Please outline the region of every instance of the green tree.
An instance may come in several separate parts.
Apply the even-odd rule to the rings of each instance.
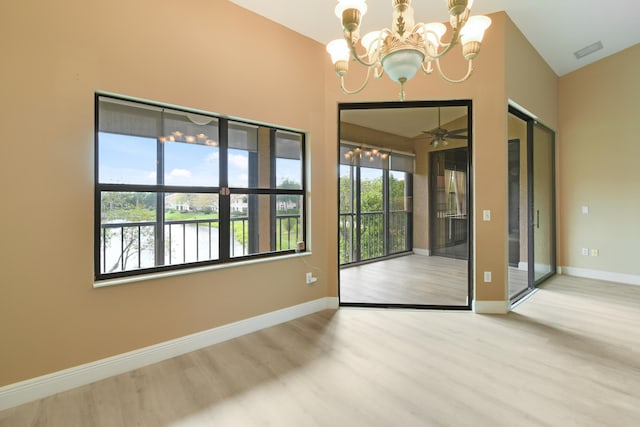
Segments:
[[[101,197],[101,224],[140,222],[149,222],[149,225],[135,226],[125,226],[103,229],[102,237],[107,249],[113,246],[118,247],[119,254],[116,260],[109,266],[105,266],[105,272],[112,272],[120,269],[126,270],[130,261],[137,259],[138,254],[145,250],[153,250],[155,237],[153,222],[155,218],[155,195],[151,193],[125,192],[103,192]]]
[[[353,199],[353,193],[352,184],[351,180],[349,176],[341,176],[339,182],[339,203],[340,213],[350,213],[354,212]]]
[[[383,209],[383,192],[382,177],[378,177],[373,179],[363,180],[361,182],[361,189],[360,193],[361,205],[361,212],[381,212]]]

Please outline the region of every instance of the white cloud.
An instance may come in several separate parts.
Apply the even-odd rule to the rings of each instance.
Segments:
[[[170,174],[171,177],[175,177],[190,178],[192,175],[191,171],[186,169],[180,169],[176,168],[171,171]]]
[[[147,178],[151,179],[155,181],[157,176],[157,173],[154,171],[147,173]]]
[[[230,154],[228,160],[230,165],[232,165],[243,170],[248,170],[248,157],[243,155],[234,154]]]
[[[219,158],[219,152],[216,152],[212,153],[205,158],[206,161],[211,161],[218,160]]]

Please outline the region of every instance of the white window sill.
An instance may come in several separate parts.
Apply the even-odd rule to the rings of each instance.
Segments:
[[[181,269],[162,272],[152,273],[120,278],[97,281],[93,282],[93,288],[100,288],[157,279],[184,275],[224,269],[241,267],[249,265],[259,264],[310,256],[312,255],[311,251],[279,256],[267,257],[249,260],[211,265],[207,266]]]

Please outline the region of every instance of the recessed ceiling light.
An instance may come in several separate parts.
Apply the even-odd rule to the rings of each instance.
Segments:
[[[580,59],[599,50],[603,49],[603,45],[601,41],[599,41],[574,52],[576,59]]]

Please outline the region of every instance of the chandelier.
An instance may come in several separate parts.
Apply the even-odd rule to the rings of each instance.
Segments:
[[[485,30],[491,25],[491,19],[485,16],[469,16],[473,0],[446,0],[450,17],[449,21],[452,32],[449,42],[443,42],[442,38],[447,31],[447,27],[441,23],[415,24],[410,0],[391,0],[393,8],[393,19],[392,30],[386,28],[381,30],[370,32],[361,37],[359,32],[362,19],[367,10],[366,0],[338,0],[335,12],[343,26],[344,38],[332,41],[327,46],[327,50],[331,56],[337,75],[340,79],[340,88],[346,94],[360,93],[368,84],[372,71],[376,80],[386,73],[390,79],[401,85],[400,100],[405,100],[404,85],[421,69],[427,75],[431,74],[435,68],[443,79],[450,83],[459,83],[468,79],[472,72],[472,60],[478,55]],[[460,42],[462,46],[462,55],[468,63],[466,75],[459,79],[450,79],[443,73],[439,60]],[[348,71],[350,57],[368,69],[364,82],[355,91],[346,89],[344,79]],[[365,50],[361,55],[357,50]],[[359,41],[362,48],[357,47]]]

